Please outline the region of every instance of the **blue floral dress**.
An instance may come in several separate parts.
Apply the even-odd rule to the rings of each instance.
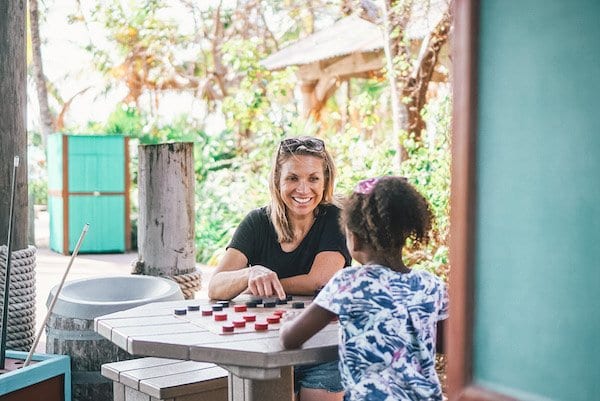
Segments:
[[[338,272],[318,295],[314,302],[337,315],[341,326],[339,351],[342,380],[345,390],[344,401],[357,401],[442,400],[441,386],[435,370],[435,345],[437,321],[448,317],[448,298],[445,285],[442,280],[429,272],[416,270],[406,273],[398,273],[384,266],[370,265],[345,268]]]

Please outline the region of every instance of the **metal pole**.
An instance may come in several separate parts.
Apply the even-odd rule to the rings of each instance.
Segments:
[[[48,308],[47,313],[43,322],[39,329],[33,344],[23,365],[23,367],[27,367],[30,363],[31,359],[39,341],[44,329],[56,303],[65,281],[68,274],[75,258],[79,251],[80,247],[87,232],[90,225],[86,223],[84,226],[74,250],[72,254],[67,267],[55,294]]]
[[[5,369],[6,341],[8,325],[9,299],[10,285],[10,272],[11,264],[12,242],[12,228],[14,204],[16,188],[16,176],[19,163],[19,156],[14,156],[13,175],[11,189],[11,196],[8,227],[6,265],[4,287],[2,323],[0,345],[0,369]]]

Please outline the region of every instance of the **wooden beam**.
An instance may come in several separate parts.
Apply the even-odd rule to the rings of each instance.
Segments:
[[[301,80],[305,81],[320,80],[324,75],[335,76],[344,76],[373,71],[378,71],[382,69],[384,65],[383,54],[382,50],[377,52],[361,53],[355,53],[348,55],[320,61],[305,65],[300,66],[297,75]]]
[[[450,315],[446,348],[448,352],[448,390],[450,400],[457,400],[472,380],[472,331],[473,297],[473,262],[474,256],[475,184],[476,98],[476,76],[477,52],[476,41],[478,16],[475,2],[470,0],[455,1],[454,20],[455,28],[453,45],[455,74],[452,82],[454,98],[452,141],[452,159],[450,233],[450,261],[452,268],[449,287],[450,297]]]
[[[28,248],[28,200],[27,177],[27,144],[26,121],[26,92],[27,78],[26,73],[25,36],[26,0],[1,0],[0,5],[0,91],[2,97],[0,104],[0,195],[0,244],[5,244],[9,223],[10,196],[12,184],[14,156],[19,156],[20,162],[17,170],[14,208],[13,232],[11,241],[13,251]]]

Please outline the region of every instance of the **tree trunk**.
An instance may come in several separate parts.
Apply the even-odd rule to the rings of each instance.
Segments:
[[[450,11],[447,11],[432,32],[424,39],[416,65],[411,75],[405,83],[402,94],[403,98],[409,99],[407,104],[408,116],[408,123],[407,130],[414,133],[416,138],[420,141],[422,131],[426,126],[425,122],[421,116],[421,112],[426,102],[427,89],[432,77],[435,66],[437,63],[439,54],[442,47],[447,41],[450,29],[451,19]]]
[[[392,115],[392,123],[393,135],[397,144],[397,156],[395,159],[395,167],[396,171],[400,171],[401,164],[406,157],[406,152],[400,140],[400,133],[401,129],[405,124],[405,114],[400,101],[397,78],[395,73],[394,60],[394,56],[392,48],[393,43],[390,37],[390,28],[388,6],[386,0],[382,0],[383,20],[384,53],[386,60],[388,80],[390,88]]]
[[[46,78],[43,71],[43,66],[41,50],[41,41],[39,29],[39,23],[38,0],[29,0],[31,38],[32,44],[32,61],[38,101],[40,113],[40,118],[41,134],[44,147],[46,147],[47,139],[53,130],[53,118],[49,107]]]
[[[169,143],[171,144],[139,145],[139,172],[138,177],[139,195],[138,243],[139,259],[137,272],[148,275],[172,277],[195,272],[194,225],[195,221],[194,198],[194,182],[193,143]]]
[[[0,244],[5,244],[8,233],[11,185],[13,173],[13,164],[14,156],[19,156],[20,160],[16,182],[12,244],[12,250],[27,249],[28,224],[27,159],[26,108],[26,35],[25,30],[26,0],[2,0],[0,4],[0,100],[0,157]]]

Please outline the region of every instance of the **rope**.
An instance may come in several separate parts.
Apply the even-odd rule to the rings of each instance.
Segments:
[[[33,343],[35,335],[35,261],[36,247],[29,246],[27,249],[13,251],[11,257],[11,273],[9,291],[7,338],[7,349],[28,351]],[[0,290],[3,294],[0,298],[0,310],[4,309],[3,295],[6,270],[6,259],[7,247],[3,244],[0,248]]]
[[[180,287],[185,299],[195,299],[195,292],[201,289],[201,273],[197,271],[191,273],[179,274],[171,276],[165,276],[161,273],[158,277],[163,277],[175,281]],[[138,259],[133,261],[132,262],[132,274],[150,275],[152,274],[147,274],[145,263],[144,261]]]
[[[200,272],[194,272],[190,273],[172,276],[166,277],[178,283],[184,295],[184,299],[194,299],[196,291],[200,290],[201,286],[201,276]]]

